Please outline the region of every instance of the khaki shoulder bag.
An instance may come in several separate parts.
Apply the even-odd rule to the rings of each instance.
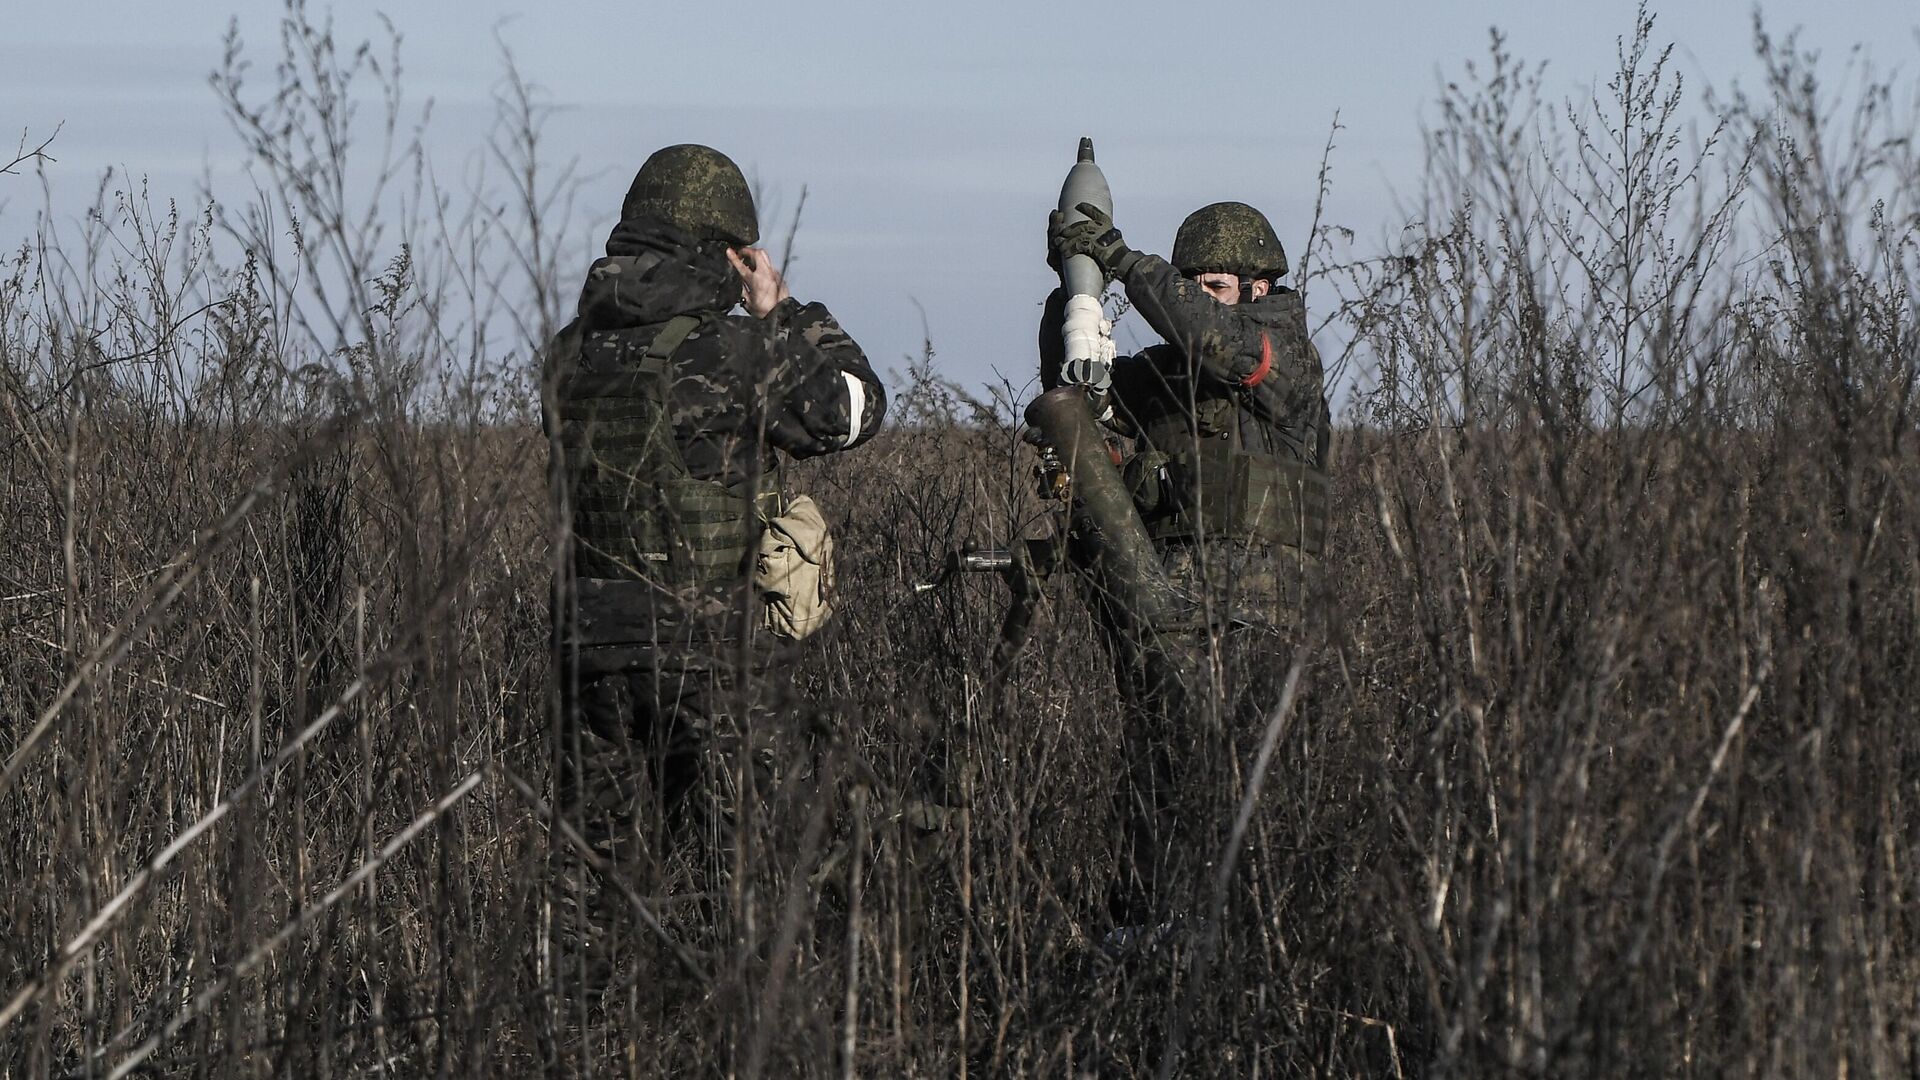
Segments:
[[[754,583],[766,607],[766,625],[774,635],[795,640],[803,639],[822,628],[833,614],[830,597],[833,586],[833,543],[823,514],[811,498],[802,494],[790,500],[784,513],[768,520],[761,536],[755,562]]]

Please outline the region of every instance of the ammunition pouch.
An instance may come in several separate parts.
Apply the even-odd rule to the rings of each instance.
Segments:
[[[758,543],[752,580],[764,605],[765,627],[777,636],[793,640],[804,639],[824,626],[832,615],[833,541],[826,520],[814,500],[802,494],[791,500],[782,512],[768,518]]]
[[[1136,461],[1144,460],[1137,483],[1131,466],[1128,478],[1151,537],[1156,541],[1228,539],[1251,544],[1281,544],[1318,556],[1324,549],[1328,515],[1328,475],[1304,463],[1238,449],[1225,438],[1201,438],[1196,447],[1173,454],[1144,453]]]
[[[1137,453],[1127,460],[1123,470],[1123,481],[1144,521],[1151,523],[1162,507],[1168,505],[1171,478],[1169,470],[1171,459],[1168,455],[1148,448]]]
[[[744,576],[748,553],[759,535],[761,518],[778,513],[778,492],[764,492],[755,500],[720,483],[684,478],[660,479],[649,485],[631,485],[602,497],[583,489],[575,497],[575,570],[582,577],[640,578],[677,586],[699,586]]]

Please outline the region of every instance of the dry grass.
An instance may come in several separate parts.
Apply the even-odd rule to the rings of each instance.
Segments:
[[[717,939],[701,906],[624,878],[636,978],[602,1002],[577,994],[552,881],[567,842],[552,818],[546,486],[524,345],[552,322],[569,273],[538,229],[555,196],[536,165],[539,110],[514,83],[501,159],[520,218],[369,215],[270,110],[325,131],[362,74],[292,7],[288,96],[226,92],[282,203],[271,216],[173,221],[129,195],[84,232],[24,249],[0,278],[0,401],[8,421],[0,502],[0,809],[0,1072],[10,1075],[630,1074],[849,1075],[1908,1075],[1920,1066],[1920,820],[1920,473],[1914,443],[1916,207],[1910,107],[1864,76],[1830,99],[1791,45],[1761,40],[1772,96],[1722,103],[1723,128],[1696,144],[1680,135],[1679,89],[1643,25],[1609,99],[1549,111],[1521,67],[1501,56],[1447,99],[1415,225],[1377,260],[1313,260],[1313,308],[1337,314],[1368,384],[1336,442],[1333,551],[1294,714],[1274,753],[1205,981],[1177,954],[1118,968],[1094,960],[1114,864],[1120,708],[1088,617],[1069,589],[1051,590],[1030,647],[1003,681],[990,676],[1005,591],[983,578],[916,595],[956,541],[1002,542],[1032,522],[1028,460],[1004,409],[972,403],[920,365],[896,388],[895,425],[866,450],[795,470],[839,522],[843,615],[796,672],[794,712],[822,716],[812,747],[829,792],[793,818],[752,817]],[[816,889],[803,876],[836,843],[851,855]],[[639,913],[699,952],[677,965]],[[1171,1017],[1185,1009],[1184,1057],[1167,1054]],[[1246,756],[1260,732],[1208,735]],[[406,143],[375,175],[410,176]],[[508,326],[496,298],[529,295]]]

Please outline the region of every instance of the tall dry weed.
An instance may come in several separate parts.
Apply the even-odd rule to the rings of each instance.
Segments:
[[[1065,582],[1048,585],[1029,646],[1004,673],[993,666],[1007,596],[985,578],[921,592],[956,543],[1004,544],[1039,524],[1012,400],[977,402],[940,379],[932,345],[896,382],[892,426],[863,451],[793,470],[838,524],[842,614],[797,668],[787,715],[804,724],[821,794],[796,815],[747,814],[731,896],[709,903],[616,869],[633,978],[603,998],[581,993],[559,878],[580,870],[554,806],[548,610],[552,547],[531,355],[566,309],[570,171],[545,168],[539,94],[509,75],[491,169],[456,195],[438,186],[391,49],[348,49],[295,2],[264,87],[236,38],[214,86],[257,165],[262,202],[189,215],[111,177],[98,214],[67,230],[46,223],[0,274],[0,622],[0,821],[0,1069],[10,1075],[558,1073],[806,1075],[1902,1075],[1920,1062],[1920,930],[1914,918],[1920,566],[1914,459],[1916,164],[1912,85],[1817,65],[1791,42],[1756,35],[1767,83],[1699,112],[1644,17],[1622,42],[1618,75],[1589,102],[1553,103],[1503,44],[1443,94],[1410,224],[1364,260],[1316,242],[1308,302],[1346,327],[1344,368],[1365,376],[1335,444],[1332,552],[1295,703],[1248,826],[1205,980],[1182,947],[1117,966],[1095,956],[1116,859],[1121,707],[1089,616]]]

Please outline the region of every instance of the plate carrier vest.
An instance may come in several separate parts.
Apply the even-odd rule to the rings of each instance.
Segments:
[[[574,361],[563,368],[556,388],[559,429],[572,514],[574,574],[583,578],[644,580],[672,586],[704,586],[745,576],[747,556],[761,528],[756,503],[769,516],[778,512],[779,480],[777,470],[762,478],[763,489],[751,496],[737,487],[691,477],[675,440],[666,402],[671,356],[704,320],[684,313],[669,320],[648,345],[639,363],[613,371],[588,371],[582,362],[577,325],[563,331],[559,351]]]
[[[1317,556],[1324,550],[1328,518],[1329,478],[1325,472],[1295,459],[1240,448],[1233,426],[1200,423],[1197,436],[1180,417],[1168,415],[1147,423],[1145,434],[1156,450],[1137,455],[1128,477],[1150,536],[1156,541],[1224,539],[1251,544],[1278,543]]]

